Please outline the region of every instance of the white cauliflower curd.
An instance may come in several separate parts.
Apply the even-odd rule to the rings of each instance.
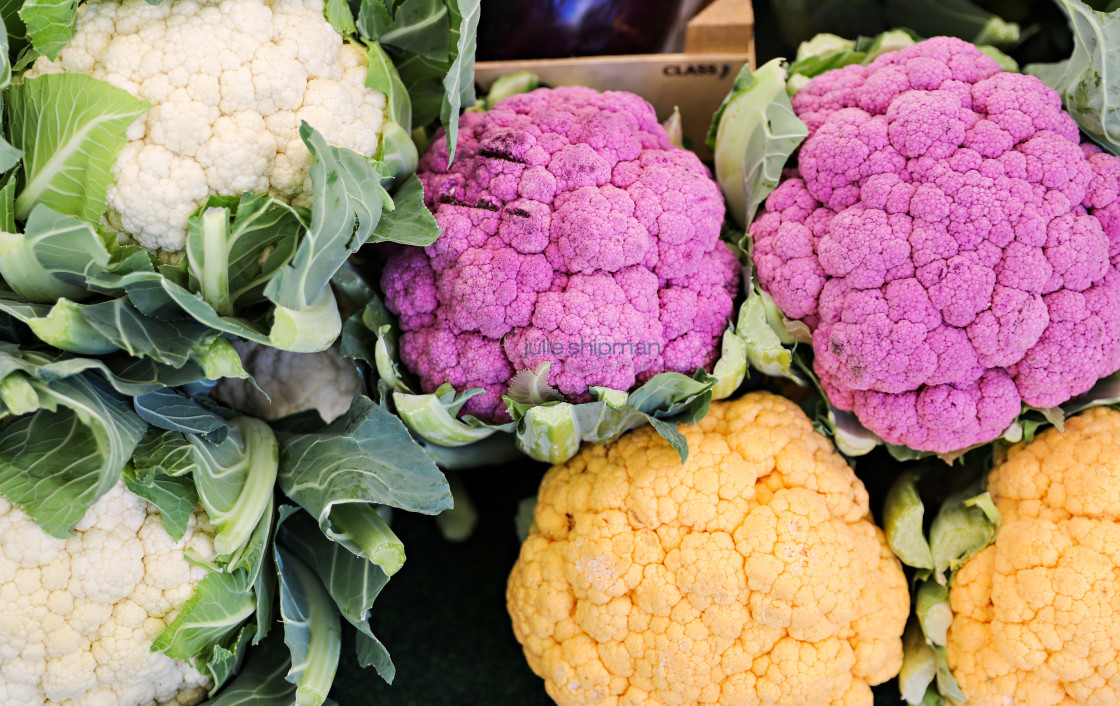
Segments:
[[[349,411],[353,397],[361,390],[358,375],[353,362],[344,358],[337,347],[314,353],[300,353],[282,350],[249,342],[234,342],[233,346],[241,357],[243,366],[253,377],[256,384],[240,378],[223,378],[211,393],[217,400],[240,412],[266,420],[275,420],[306,410],[315,409],[325,421],[330,422]]]
[[[0,496],[0,704],[7,706],[140,706],[172,704],[187,706],[203,701],[212,682],[189,664],[150,650],[152,643],[191,595],[207,570],[188,563],[183,554],[189,548],[206,560],[214,558],[213,528],[200,512],[190,519],[185,536],[177,542],[165,531],[157,508],[130,492],[122,482],[93,504],[69,539],[51,538],[22,511]]]
[[[323,16],[323,0],[178,0],[151,5],[144,0],[107,1],[81,4],[74,37],[53,62],[42,56],[26,75],[71,71],[92,75],[151,103],[153,108],[130,127],[127,144],[113,168],[115,182],[108,192],[108,224],[148,249],[174,253],[184,248],[188,217],[207,196],[267,192],[298,205],[310,205],[309,154],[297,131],[304,120],[330,143],[370,157],[377,151],[386,99],[383,93],[365,87],[367,59],[362,49],[347,43]]]

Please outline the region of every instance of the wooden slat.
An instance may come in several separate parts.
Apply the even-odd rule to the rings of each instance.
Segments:
[[[750,0],[714,0],[691,20],[686,31],[686,52],[674,54],[625,55],[480,62],[476,64],[476,81],[485,92],[493,80],[504,74],[525,70],[537,74],[545,85],[582,85],[601,90],[620,90],[636,93],[652,103],[662,121],[668,118],[676,106],[680,108],[684,135],[691,141],[693,149],[704,159],[712,157],[704,142],[712,114],[732,86],[735,77],[746,62],[754,67],[753,11]]]
[[[703,145],[712,115],[732,85],[735,77],[749,58],[744,53],[706,55],[672,54],[586,57],[564,59],[482,62],[476,63],[476,81],[485,91],[495,78],[514,71],[526,70],[537,74],[543,83],[553,86],[568,85],[581,85],[601,90],[624,90],[640,95],[652,104],[661,120],[668,118],[676,106],[680,108],[684,135],[690,139],[694,148],[702,158],[710,158],[710,153]]]
[[[686,27],[685,44],[685,52],[691,54],[753,52],[754,21],[753,8],[750,0],[715,0],[692,19]]]

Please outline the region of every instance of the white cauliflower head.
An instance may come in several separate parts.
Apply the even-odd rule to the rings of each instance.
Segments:
[[[246,191],[267,192],[298,205],[310,205],[309,154],[297,131],[305,120],[330,143],[370,157],[377,151],[387,97],[365,86],[367,59],[360,49],[347,43],[323,16],[323,0],[179,0],[152,5],[144,0],[89,1],[79,6],[76,34],[53,62],[41,56],[27,75],[72,71],[92,75],[151,103],[152,110],[129,127],[129,140],[113,168],[115,182],[108,192],[108,224],[146,248],[172,253],[184,249],[188,217],[209,194],[237,196]]]
[[[346,413],[349,409],[353,398],[360,390],[358,374],[352,362],[342,357],[337,347],[314,353],[297,353],[249,342],[234,342],[233,346],[241,356],[243,368],[254,377],[256,385],[244,379],[223,378],[210,394],[222,403],[240,412],[266,420],[275,420],[306,410],[315,409],[325,421],[330,422]]]
[[[121,483],[94,503],[69,539],[49,537],[29,516],[0,496],[0,703],[9,706],[147,706],[151,704],[189,706],[204,700],[212,681],[189,664],[150,650],[152,643],[194,591],[207,570],[188,563],[183,553],[189,549],[205,560],[214,558],[213,528],[201,512],[192,517],[183,538],[177,542],[164,530],[158,509],[130,491]]]

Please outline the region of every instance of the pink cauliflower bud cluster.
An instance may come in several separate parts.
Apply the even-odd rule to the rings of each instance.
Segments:
[[[813,331],[814,367],[834,405],[855,412],[863,424],[889,443],[938,452],[957,450],[998,437],[1027,405],[1043,409],[1061,404],[1120,367],[1120,278],[1116,269],[1120,255],[1120,160],[1080,141],[1076,122],[1062,109],[1058,94],[1032,76],[1001,72],[995,61],[967,42],[940,36],[882,56],[866,66],[853,65],[818,76],[793,98],[793,108],[811,132],[800,150],[798,168],[767,199],[765,211],[750,227],[759,282],[787,316],[803,320]]]
[[[483,388],[461,411],[492,422],[509,419],[501,399],[516,372],[550,362],[548,382],[572,402],[589,401],[592,385],[627,391],[661,371],[691,372],[714,364],[738,288],[741,269],[732,251],[719,240],[724,210],[719,188],[695,154],[673,146],[650,105],[633,94],[574,87],[539,90],[507,98],[485,113],[466,113],[460,120],[455,162],[449,167],[445,140],[438,133],[418,169],[427,203],[443,233],[428,248],[397,248],[388,259],[381,281],[388,309],[400,316],[400,356],[428,393],[446,382],[458,389]]]

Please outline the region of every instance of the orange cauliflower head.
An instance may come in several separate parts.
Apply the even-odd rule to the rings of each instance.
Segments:
[[[547,691],[558,704],[872,704],[871,686],[897,675],[902,659],[901,639],[910,604],[904,573],[870,518],[867,493],[857,477],[793,402],[764,392],[730,402],[716,402],[700,424],[680,427],[691,448],[687,463],[650,427],[638,429],[608,446],[588,445],[568,463],[551,468],[542,481],[532,527],[508,582],[507,600],[515,633],[533,670],[544,678]]]
[[[1120,411],[1098,407],[1067,421],[1064,433],[1051,429],[1039,435],[1030,445],[1017,444],[989,475],[988,488],[1002,516],[995,542],[971,557],[953,577],[949,595],[953,616],[946,647],[949,665],[971,706],[1014,704],[1028,706],[1090,704],[1120,704]]]

